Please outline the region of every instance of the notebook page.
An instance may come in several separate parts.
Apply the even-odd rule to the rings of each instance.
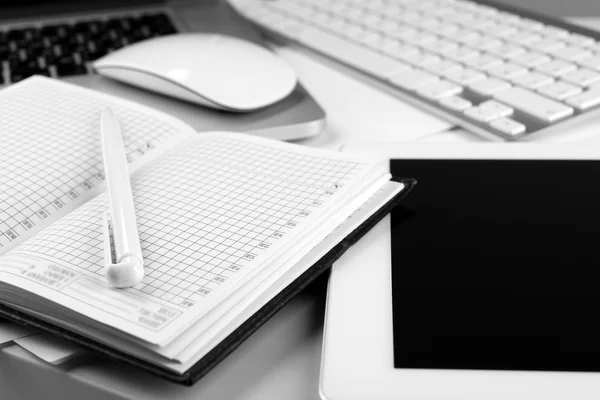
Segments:
[[[198,324],[203,323],[204,318],[187,330],[184,335],[166,347],[148,346],[142,347],[109,335],[101,335],[97,337],[101,343],[105,343],[113,347],[124,349],[131,354],[179,373],[186,371],[217,344],[235,330],[238,326],[249,318],[284,288],[290,284],[340,241],[367,219],[373,212],[381,207],[403,188],[403,184],[396,182],[390,181],[308,253],[292,268],[282,274],[278,272],[267,274],[268,278],[259,285],[266,289],[260,294],[253,292],[252,299],[246,297],[244,301],[229,307],[227,314],[235,314],[230,318],[220,319],[208,329],[199,329]],[[151,349],[155,354],[148,353],[147,349]],[[227,299],[220,307],[231,300]],[[38,319],[44,315],[37,314]],[[159,355],[166,357],[162,359]]]
[[[165,343],[217,304],[271,256],[295,241],[302,231],[326,212],[328,204],[332,204],[373,168],[372,159],[337,153],[331,153],[235,134],[208,134],[192,138],[133,175],[132,184],[145,263],[145,278],[138,286],[124,290],[110,289],[104,280],[101,215],[107,206],[105,195],[99,196],[62,219],[0,260],[0,279],[35,291],[81,313],[155,344]]]
[[[104,106],[108,106],[114,111],[120,121],[128,156],[132,162],[132,169],[144,163],[176,142],[178,137],[193,134],[192,129],[163,114],[139,105],[73,85],[43,77],[33,77],[0,91],[0,170],[2,177],[0,181],[0,255],[14,247],[103,190],[104,176],[99,136],[99,115]]]
[[[219,326],[210,327],[210,331],[203,333],[211,339],[200,341],[192,341],[186,348],[182,350],[178,357],[184,359],[184,363],[168,362],[164,364],[167,368],[182,373],[203,357],[215,346],[230,334],[268,302],[277,294],[291,283],[316,262],[341,240],[356,228],[370,216],[373,210],[380,208],[396,194],[403,189],[404,185],[397,182],[389,182],[368,201],[368,202],[358,209],[334,231],[307,254],[292,268],[279,276],[271,276],[260,285],[265,287],[265,291],[251,299],[244,300],[243,304],[239,304],[229,312],[236,313],[236,317],[227,322],[219,321]],[[227,326],[220,326],[225,322]]]

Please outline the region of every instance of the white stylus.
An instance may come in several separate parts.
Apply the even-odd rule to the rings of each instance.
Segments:
[[[112,227],[112,236],[110,233],[108,215],[104,214],[104,243],[105,275],[109,285],[120,288],[130,287],[140,282],[144,275],[143,261],[131,187],[127,160],[120,127],[118,122],[112,111],[107,108],[101,112],[100,127],[100,133],[104,166],[108,188],[108,193],[110,208],[110,223]],[[114,261],[112,256],[111,235],[113,240],[116,257]]]

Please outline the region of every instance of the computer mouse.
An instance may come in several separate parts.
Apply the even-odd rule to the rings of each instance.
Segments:
[[[240,112],[248,112],[268,106],[281,100],[293,91],[297,82],[296,74],[291,67],[269,50],[251,42],[231,36],[205,33],[187,33],[164,36],[150,39],[124,47],[95,61],[92,66],[98,74],[155,92],[217,109]]]

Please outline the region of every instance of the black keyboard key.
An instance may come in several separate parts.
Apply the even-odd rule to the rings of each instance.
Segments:
[[[15,41],[24,40],[28,38],[27,33],[31,30],[26,28],[24,29],[13,29],[6,32],[6,40],[9,41]]]
[[[164,14],[145,14],[140,17],[140,23],[152,26],[167,25],[171,25],[170,19]]]
[[[72,55],[66,55],[56,59],[54,64],[56,68],[57,75],[60,76],[79,75],[87,73],[85,66],[77,63],[75,57]]]
[[[87,74],[87,70],[85,66],[76,64],[74,65],[60,65],[62,66],[57,65],[56,68],[56,72],[59,77],[78,75],[83,75]]]
[[[37,59],[25,59],[17,58],[19,59],[9,61],[9,67],[11,71],[14,70],[24,69],[29,70],[34,70],[39,68],[39,64]]]
[[[128,32],[136,28],[139,24],[137,23],[135,18],[129,17],[127,18],[123,18],[121,19],[124,32]]]
[[[120,32],[125,30],[125,24],[123,19],[119,18],[113,18],[106,21],[106,28],[110,30],[114,30]]]
[[[36,39],[38,40],[27,41],[21,44],[22,45],[17,44],[17,50],[23,50],[29,57],[36,56],[40,55],[46,48],[45,42],[40,39]]]
[[[90,54],[90,52],[88,48],[87,47],[79,50],[76,54],[78,54],[81,61],[85,63],[85,62],[92,61],[94,60]]]
[[[154,28],[156,32],[160,35],[164,35],[173,34],[177,32],[177,30],[172,26],[162,26]]]
[[[6,56],[4,60],[8,62],[9,67],[18,66],[23,60],[24,62],[25,58],[20,51],[16,52],[11,52]]]
[[[88,46],[86,44],[80,43],[76,40],[65,40],[61,42],[54,45],[53,47],[54,51],[57,56],[70,55],[82,49],[84,49]]]
[[[52,48],[48,48],[46,49],[45,49],[40,53],[38,57],[43,60],[45,65],[50,65],[54,64],[57,57],[53,49]]]
[[[73,55],[69,54],[67,55],[63,55],[59,57],[57,57],[54,64],[57,66],[66,66],[75,65],[76,61]]]
[[[99,33],[104,30],[105,22],[98,20],[86,20],[88,21],[83,21],[76,23],[71,26],[74,33],[90,33],[94,34]]]
[[[105,27],[105,23],[102,21],[93,21],[89,23],[90,28],[90,32],[95,33],[93,34],[98,34],[102,32],[106,29]]]
[[[63,24],[64,25],[58,25],[46,26],[41,28],[42,36],[48,40],[51,44],[55,44],[60,43],[67,39],[74,34],[74,33],[71,27]]]
[[[107,54],[107,50],[104,48],[99,48],[95,42],[91,42],[90,44],[89,42],[88,48],[87,57],[92,61],[97,59]]]
[[[44,26],[40,28],[40,32],[41,36],[46,37],[54,37],[58,36],[58,25],[47,25],[49,26]]]
[[[59,24],[55,25],[51,25],[43,26],[40,30],[41,36],[48,37],[67,37],[72,31],[71,26],[66,24]]]
[[[10,47],[8,43],[9,42],[3,41],[0,37],[0,61],[4,60],[7,58],[10,53]]]
[[[32,69],[22,68],[21,69],[11,70],[10,73],[10,78],[12,83],[15,83],[34,75],[41,75],[50,76],[49,70],[45,69],[36,68]]]

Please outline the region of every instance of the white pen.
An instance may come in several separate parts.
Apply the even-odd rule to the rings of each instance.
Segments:
[[[121,288],[130,287],[140,282],[144,275],[143,259],[136,219],[127,160],[121,131],[118,121],[111,111],[107,108],[101,112],[100,129],[103,159],[108,189],[112,230],[112,236],[117,260],[113,260],[111,249],[111,238],[108,217],[105,212],[104,219],[104,235],[105,275],[108,282],[111,286]]]

